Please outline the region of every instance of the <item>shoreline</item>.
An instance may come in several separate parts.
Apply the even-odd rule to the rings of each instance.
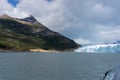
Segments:
[[[30,49],[29,52],[59,52],[61,51],[54,50],[50,50],[38,49]]]
[[[74,50],[75,50],[80,47],[72,48],[71,49],[65,49],[65,50],[54,50],[55,49],[45,50],[46,49],[36,48],[36,49],[21,50],[19,51],[19,50],[8,50],[8,49],[0,49],[0,52],[11,53],[11,52],[46,52],[46,53],[49,53],[49,52],[74,52]],[[81,46],[80,46],[81,47]]]

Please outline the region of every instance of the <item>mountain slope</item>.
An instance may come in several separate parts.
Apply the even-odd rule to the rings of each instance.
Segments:
[[[11,17],[10,17],[7,15],[4,15],[0,16],[0,49],[20,51],[29,51],[31,49],[37,49],[41,48],[39,49],[52,50],[57,50],[59,51],[69,49],[76,48],[80,46],[81,45],[76,44],[73,40],[67,38],[60,34],[56,32],[52,31],[40,23],[32,16],[30,16],[24,19],[19,19]]]

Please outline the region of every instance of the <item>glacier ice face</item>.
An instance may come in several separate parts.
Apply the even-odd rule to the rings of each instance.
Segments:
[[[96,45],[84,47],[76,49],[75,52],[85,52],[98,53],[116,53],[120,52],[120,44],[107,44],[103,45]]]

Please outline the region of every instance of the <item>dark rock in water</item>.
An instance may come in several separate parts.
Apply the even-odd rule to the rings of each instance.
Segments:
[[[79,47],[81,46],[79,45],[72,40],[62,35],[47,28],[47,27],[40,23],[31,15],[28,17],[23,19],[19,19],[11,17],[7,15],[3,15],[1,16],[0,17],[0,49],[20,51],[26,51],[32,49],[37,49],[41,48],[39,49],[50,50],[55,50],[60,51],[72,49]]]

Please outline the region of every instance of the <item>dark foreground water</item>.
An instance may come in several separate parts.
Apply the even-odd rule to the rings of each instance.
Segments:
[[[117,67],[120,65],[120,54],[103,54],[79,53],[0,53],[0,80],[99,80],[103,77],[106,70]]]

